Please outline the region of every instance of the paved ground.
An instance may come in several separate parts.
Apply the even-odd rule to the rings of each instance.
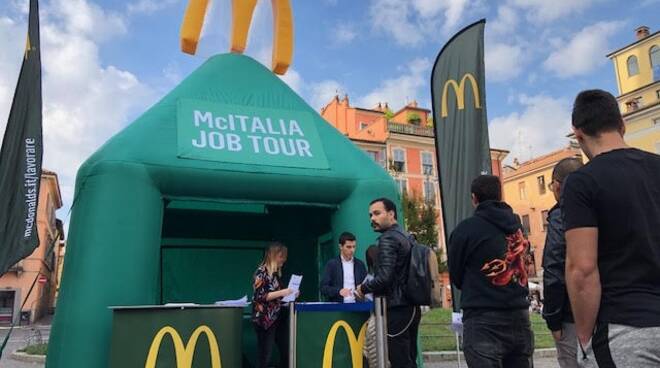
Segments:
[[[13,330],[7,345],[0,360],[0,367],[5,368],[43,368],[43,364],[27,363],[17,361],[11,358],[11,353],[26,346],[26,345],[36,343],[40,336],[44,342],[47,342],[50,330],[50,326],[37,326],[33,329],[29,327],[18,327]],[[8,329],[2,328],[0,331],[0,345],[8,333]]]
[[[534,360],[534,368],[559,368],[556,358],[538,358]],[[433,363],[426,363],[425,368],[458,368],[457,362],[453,362]],[[467,366],[463,360],[460,366],[462,368],[467,368]]]

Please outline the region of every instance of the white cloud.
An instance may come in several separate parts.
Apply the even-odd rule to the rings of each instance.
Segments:
[[[129,118],[144,110],[155,98],[152,90],[131,73],[112,65],[104,65],[99,56],[100,44],[111,37],[125,33],[126,29],[121,17],[114,15],[95,5],[83,0],[55,0],[42,3],[41,32],[43,99],[44,167],[58,173],[65,207],[59,216],[68,216],[68,207],[72,204],[75,176],[80,164],[108,139],[127,124]],[[24,34],[27,28],[26,19],[16,19],[0,18],[0,39],[3,45],[3,51],[0,55],[0,115],[3,130],[14,89],[25,40],[18,37],[13,41],[9,35]]]
[[[492,32],[497,35],[506,34],[515,31],[519,23],[519,16],[515,8],[507,4],[503,4],[498,7],[497,11],[497,15],[494,21],[486,28],[487,32]]]
[[[546,0],[513,0],[513,4],[528,11],[527,18],[532,22],[537,22],[546,23],[551,22],[566,16],[578,14],[591,6],[594,0],[554,0],[550,1]]]
[[[491,119],[489,126],[490,143],[492,147],[510,150],[507,162],[517,158],[522,161],[562,148],[568,144],[566,136],[570,131],[570,104],[567,100],[562,98],[558,99],[543,95],[530,96],[520,95],[517,99],[523,110],[519,112],[513,112],[508,115]]]
[[[485,57],[486,75],[489,80],[498,81],[505,81],[516,77],[524,70],[525,58],[522,47],[518,45],[511,45],[500,43],[486,43],[485,48]]]
[[[6,17],[0,17],[0,44],[3,45],[3,52],[0,53],[0,143],[2,142],[4,131],[8,116],[20,68],[20,64],[22,60],[22,51],[25,45],[25,37],[14,37],[20,34],[25,35],[26,29],[24,25]],[[14,49],[17,52],[9,52]]]
[[[554,50],[548,57],[543,64],[544,68],[553,72],[561,78],[569,78],[575,76],[587,74],[607,62],[605,56],[610,49],[608,42],[609,38],[620,30],[625,22],[617,21],[610,22],[600,22],[586,27],[576,34],[569,40]]]
[[[410,19],[413,15],[414,9],[406,2],[395,0],[373,0],[369,9],[369,16],[373,28],[378,31],[388,34],[394,38],[394,41],[400,45],[409,45],[414,46],[420,44],[423,40],[423,36],[418,25]]]
[[[369,9],[369,15],[372,27],[377,31],[393,37],[396,43],[403,46],[417,46],[429,38],[436,38],[440,32],[446,34],[456,27],[473,0],[449,0],[445,1],[431,0],[372,0]],[[443,16],[438,15],[443,12]]]
[[[178,63],[170,62],[165,67],[162,72],[165,79],[168,83],[172,85],[176,85],[180,83],[183,79],[183,77]]]
[[[137,2],[133,2],[127,5],[127,10],[129,14],[152,14],[163,9],[175,4],[181,0],[140,0]]]
[[[339,23],[330,35],[331,39],[333,43],[339,45],[343,45],[347,44],[351,42],[356,38],[358,34],[356,30],[354,25],[345,23]]]
[[[48,20],[55,26],[62,27],[67,34],[84,36],[87,39],[95,41],[102,41],[127,33],[127,27],[125,19],[120,15],[116,13],[106,11],[97,5],[86,0],[52,0],[46,7],[45,12]]]
[[[388,102],[390,106],[394,106],[405,103],[405,101],[415,99],[419,100],[423,89],[428,87],[431,62],[425,58],[414,59],[405,66],[402,74],[394,78],[383,80],[379,85],[366,95],[358,98],[355,105],[358,106],[370,107],[374,106],[379,102]],[[419,101],[422,106],[429,106],[423,101]]]
[[[290,88],[294,90],[297,94],[302,95],[303,89],[306,88],[305,83],[302,77],[295,69],[290,67],[285,75],[279,76],[281,80],[283,80]]]
[[[322,107],[329,103],[332,98],[336,95],[341,94],[343,91],[345,94],[345,89],[341,83],[337,81],[333,80],[325,80],[317,83],[313,83],[310,87],[311,88],[309,102],[314,109],[318,111]]]

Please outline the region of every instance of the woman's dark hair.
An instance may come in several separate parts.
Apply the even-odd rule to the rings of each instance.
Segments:
[[[373,272],[378,256],[379,248],[375,245],[370,245],[367,249],[365,255],[367,266],[369,272]]]

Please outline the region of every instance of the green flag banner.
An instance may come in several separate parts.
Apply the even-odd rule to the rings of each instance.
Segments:
[[[42,106],[40,49],[38,0],[30,0],[28,36],[23,61],[6,128],[0,155],[0,275],[7,271],[13,264],[32,253],[39,243],[37,227],[37,210],[42,158]]]
[[[439,180],[442,199],[442,207],[446,240],[459,222],[473,214],[470,192],[471,181],[480,174],[490,174],[491,170],[486,109],[484,59],[484,32],[485,20],[481,20],[460,31],[450,39],[437,56],[432,72],[431,81],[433,116],[435,124],[435,140],[439,166]],[[453,310],[458,311],[460,307],[459,298],[456,288],[452,288]]]

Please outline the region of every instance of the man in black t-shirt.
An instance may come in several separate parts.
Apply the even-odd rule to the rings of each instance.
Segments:
[[[579,364],[588,367],[660,367],[660,156],[626,146],[623,138],[625,127],[615,98],[607,92],[599,90],[586,90],[576,96],[572,116],[572,123],[575,136],[591,162],[567,177],[562,194],[562,211],[567,245],[566,278],[579,343],[582,350],[578,355]]]

